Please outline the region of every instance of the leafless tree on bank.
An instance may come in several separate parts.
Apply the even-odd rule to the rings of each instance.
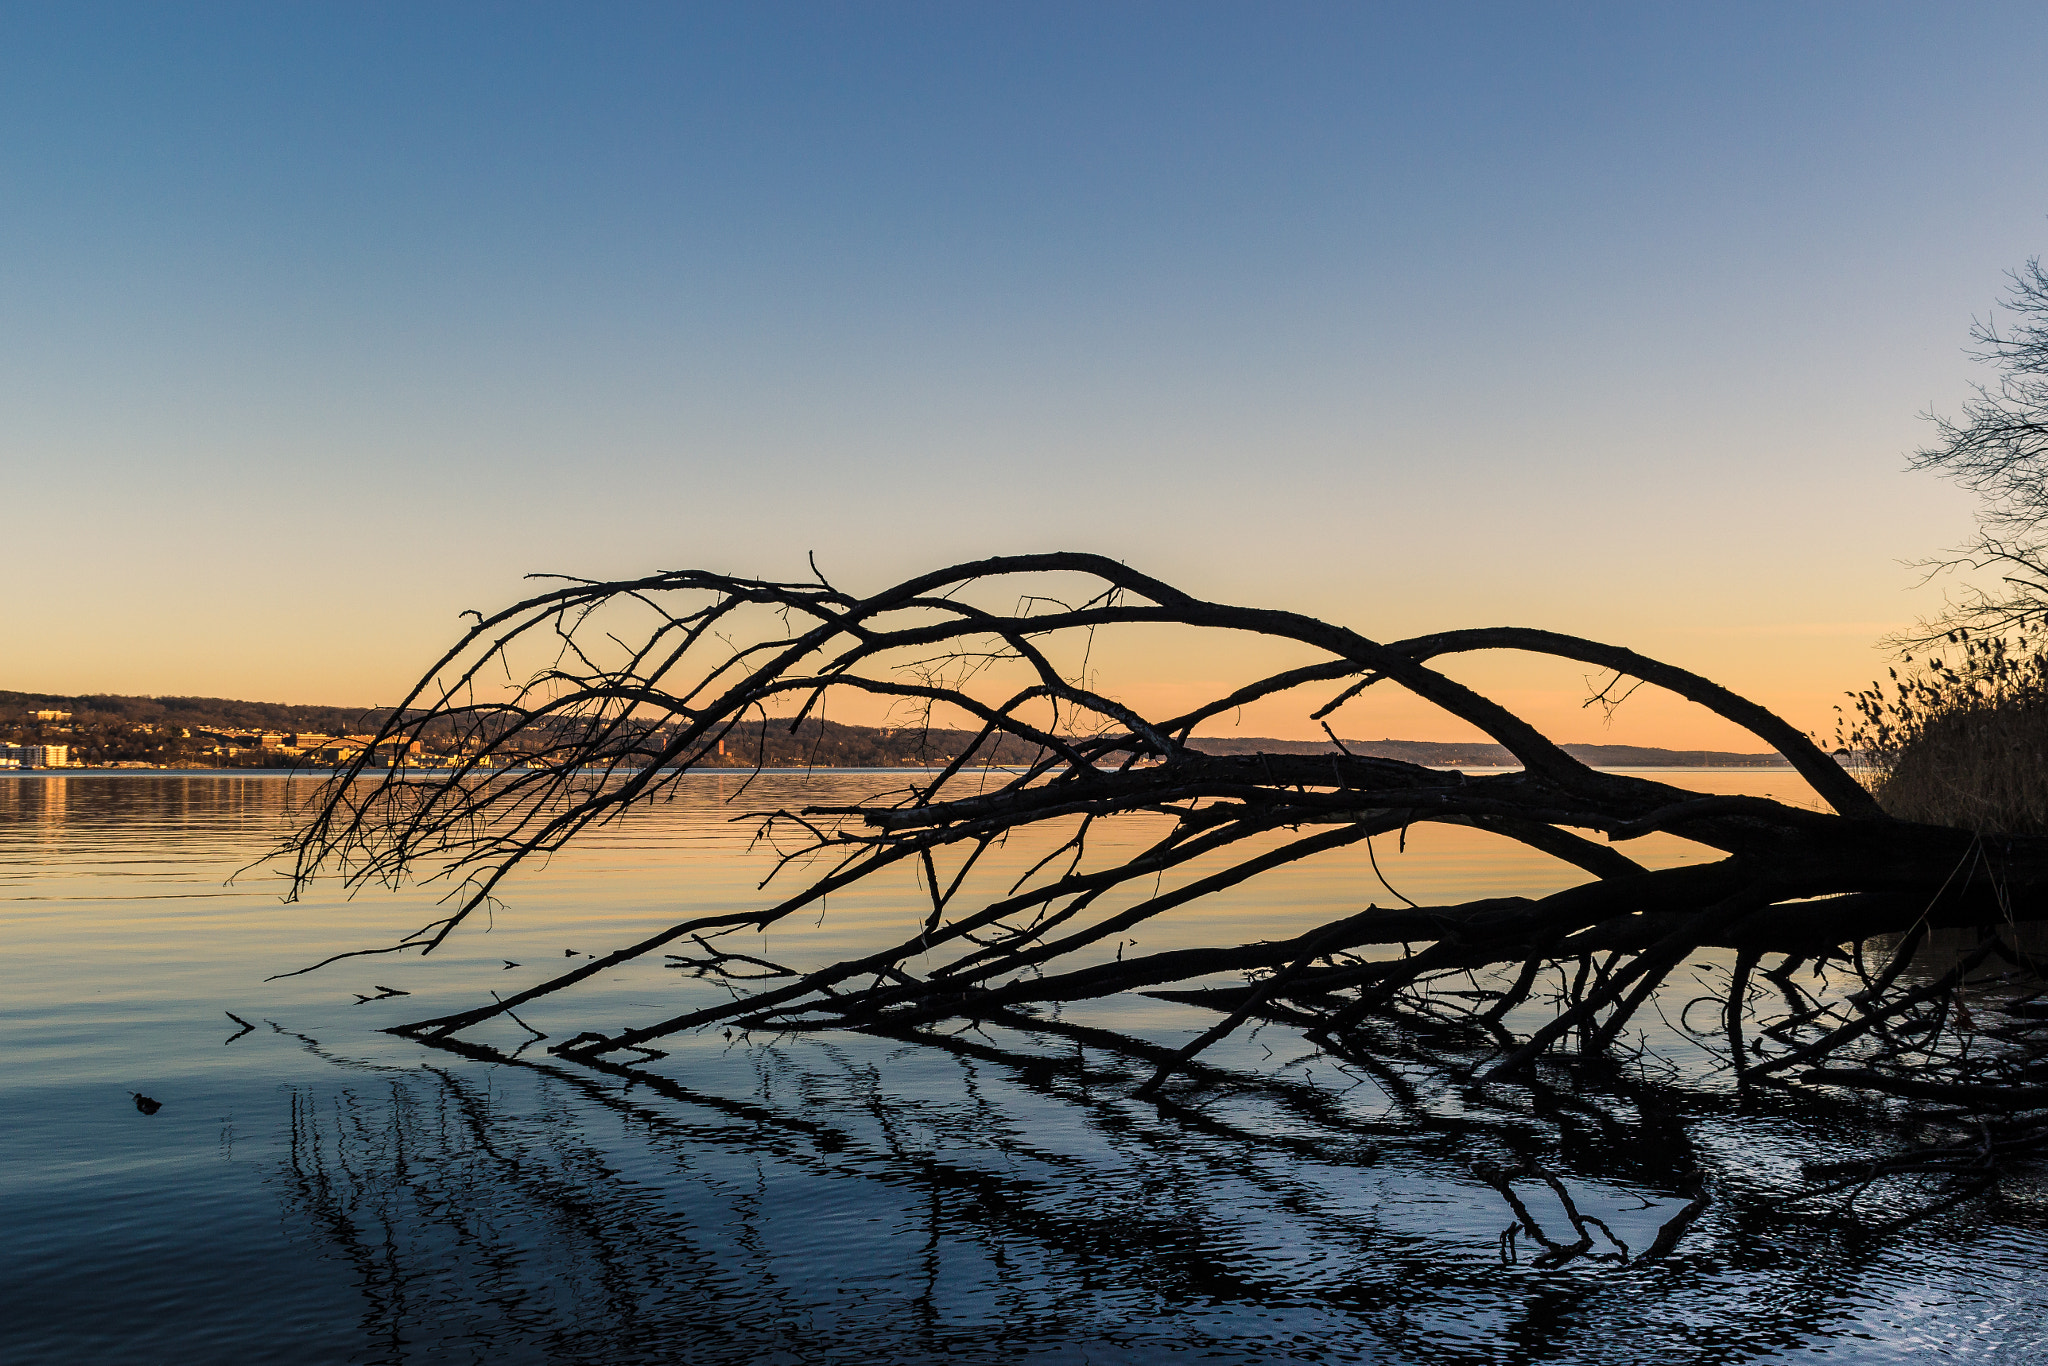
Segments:
[[[1979,634],[2001,635],[2040,624],[2048,612],[2048,472],[2048,276],[2037,257],[2012,273],[2004,305],[2011,318],[2003,327],[1995,315],[1972,326],[1973,358],[1997,370],[1995,382],[1979,385],[1958,419],[1930,413],[1939,439],[1912,456],[1911,468],[1942,473],[1981,498],[1976,536],[1951,559],[1932,562],[1927,569],[1991,570],[1998,576],[1994,587],[1967,587],[1941,618],[1900,636],[1897,642],[1909,649],[1933,644],[1960,627]]]

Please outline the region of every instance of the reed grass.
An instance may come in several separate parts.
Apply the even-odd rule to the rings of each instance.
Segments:
[[[1881,806],[1890,814],[1904,819],[1995,833],[2048,835],[2048,707],[2005,705],[1952,714],[1933,721],[1900,754],[1875,790]]]
[[[1906,675],[1891,671],[1891,683],[1854,694],[1857,718],[1837,735],[1860,761],[1882,809],[1903,819],[1988,833],[2048,835],[2048,652],[2038,638],[1978,636],[1962,630],[1947,636],[1947,651],[1918,661],[1905,657]]]

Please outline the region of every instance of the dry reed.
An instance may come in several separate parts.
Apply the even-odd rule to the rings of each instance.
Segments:
[[[1890,815],[1913,821],[2005,834],[2048,834],[2048,707],[2006,705],[1952,714],[1932,721],[1898,757],[1876,791],[1880,804]]]
[[[1908,820],[1999,834],[2048,834],[2048,651],[2024,637],[1977,636],[1960,630],[1947,637],[1947,659],[1934,655],[1917,663],[1908,655],[1906,677],[1893,670],[1889,689],[1880,683],[1853,695],[1860,720],[1839,735],[1866,765],[1875,795],[1887,813]]]

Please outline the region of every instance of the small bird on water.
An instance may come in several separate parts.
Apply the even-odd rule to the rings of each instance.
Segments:
[[[131,1092],[137,1110],[146,1115],[155,1115],[162,1107],[161,1103],[138,1092]]]

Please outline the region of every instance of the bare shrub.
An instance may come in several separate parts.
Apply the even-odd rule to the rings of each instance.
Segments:
[[[1903,819],[1999,833],[2048,834],[2048,707],[2006,706],[1959,713],[1934,722],[1900,758],[1877,793],[1886,812]]]
[[[1906,675],[1893,668],[1889,691],[1882,682],[1854,695],[1857,720],[1844,720],[1837,737],[1866,761],[1879,802],[1891,816],[1989,833],[2048,834],[2048,651],[2023,636],[1976,636],[1959,629],[1946,635],[1944,654],[1919,660],[1905,656]]]

